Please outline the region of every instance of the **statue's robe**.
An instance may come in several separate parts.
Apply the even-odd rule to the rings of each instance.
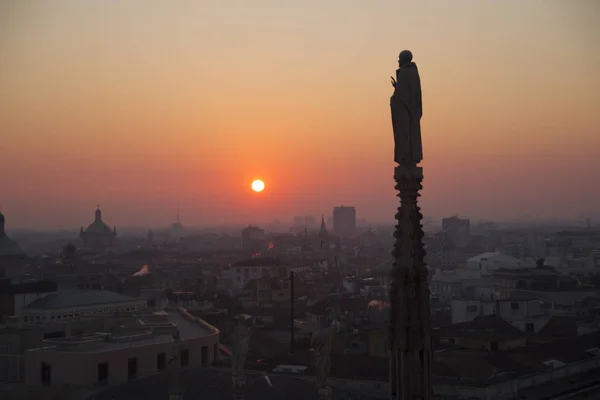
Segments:
[[[330,374],[331,364],[331,359],[330,359],[335,331],[333,327],[327,327],[313,333],[311,340],[311,345],[314,351],[315,370],[316,368],[315,378],[316,384],[318,388],[326,387],[328,378]]]
[[[418,164],[423,159],[420,122],[422,115],[422,101],[420,77],[416,64],[412,62],[400,67],[396,72],[396,83],[394,92],[391,98],[391,108],[395,147],[394,156],[394,161],[399,164]]]

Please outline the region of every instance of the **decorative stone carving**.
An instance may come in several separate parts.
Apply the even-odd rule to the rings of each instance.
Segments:
[[[420,76],[409,51],[405,50],[400,55],[399,63],[400,67],[396,72],[396,79],[392,79],[395,90],[391,100],[392,118],[395,143],[394,161],[400,165],[395,168],[394,178],[401,202],[395,216],[397,221],[393,254],[395,260],[392,275],[392,283],[390,293],[391,308],[390,325],[390,397],[397,400],[432,399],[431,376],[431,328],[427,271],[424,260],[425,252],[423,244],[422,214],[418,205],[419,192],[422,188],[423,173],[422,168],[417,165],[423,159],[422,151],[420,121],[422,113]]]

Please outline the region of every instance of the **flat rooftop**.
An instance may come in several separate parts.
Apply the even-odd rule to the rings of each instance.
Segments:
[[[176,311],[168,311],[166,313],[169,321],[177,326],[180,334],[180,338],[184,340],[194,338],[199,336],[203,336],[208,335],[215,333],[215,331],[208,324],[204,325],[190,320],[183,316],[180,312]],[[190,314],[192,317],[201,319]]]
[[[127,324],[115,330],[115,334],[99,333],[77,337],[56,338],[44,340],[45,346],[27,351],[45,351],[79,353],[97,353],[133,347],[164,343],[170,343],[175,342],[172,333],[162,329],[153,332],[153,328],[163,328],[172,325],[176,327],[182,340],[187,340],[218,333],[217,329],[198,318],[198,322],[188,319],[179,310],[161,311],[151,314],[147,321],[142,317],[132,324]]]
[[[44,347],[27,350],[28,351],[56,352],[71,353],[85,353],[90,354],[95,353],[99,353],[127,348],[137,347],[163,343],[170,343],[174,340],[172,336],[168,334],[146,335],[139,337],[131,336],[127,337],[119,336],[108,341],[104,338],[109,335],[101,334],[97,334],[80,337],[73,337],[50,339],[43,341],[48,345]]]

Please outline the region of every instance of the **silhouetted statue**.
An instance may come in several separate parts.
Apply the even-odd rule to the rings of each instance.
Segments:
[[[312,345],[316,372],[315,381],[317,388],[319,400],[324,399],[330,399],[331,395],[331,389],[327,387],[327,382],[330,374],[331,364],[331,354],[335,335],[339,333],[340,329],[339,321],[333,320],[330,326],[319,330],[313,333],[311,340],[311,347]]]
[[[390,78],[395,89],[390,101],[395,144],[394,161],[399,164],[418,164],[423,159],[420,122],[422,115],[422,99],[420,77],[416,64],[412,60],[412,52],[405,50],[400,53],[399,60],[399,67],[396,72],[396,78]]]
[[[182,343],[179,332],[178,330],[173,333],[173,342],[171,352],[171,356],[167,363],[169,391],[169,400],[182,400],[185,393],[185,386],[182,380],[181,371],[180,356],[182,348]]]
[[[235,317],[236,323],[233,333],[232,364],[232,376],[234,388],[244,388],[246,381],[246,377],[244,368],[249,347],[249,341],[251,333],[251,328],[249,316],[245,315],[239,315]]]

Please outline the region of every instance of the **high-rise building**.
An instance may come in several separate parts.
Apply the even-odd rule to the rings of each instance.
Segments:
[[[334,207],[333,214],[333,229],[336,234],[342,237],[350,237],[354,235],[356,228],[356,211],[354,207],[340,206],[338,207]]]

